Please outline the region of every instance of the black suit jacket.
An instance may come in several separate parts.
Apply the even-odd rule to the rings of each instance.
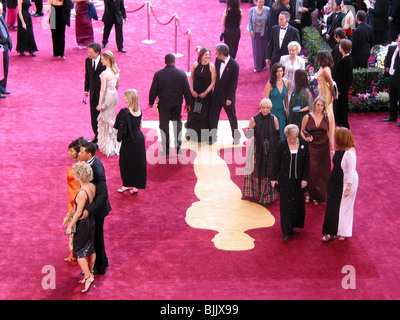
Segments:
[[[280,61],[280,57],[288,54],[288,50],[287,45],[292,41],[296,41],[301,44],[299,33],[297,29],[289,25],[282,43],[281,47],[279,47],[279,41],[280,27],[281,26],[277,25],[272,28],[272,32],[268,47],[267,58],[271,60],[271,66],[276,63]]]
[[[166,65],[164,68],[156,72],[153,79],[149,93],[149,104],[153,104],[158,96],[159,100],[159,107],[165,106],[172,107],[182,107],[183,97],[185,98],[186,105],[190,105],[192,98],[188,81],[187,76],[185,72],[177,68],[173,65]]]
[[[221,79],[220,76],[220,67],[222,62],[223,61],[217,58],[215,64],[216,69],[217,73],[217,78],[213,94],[216,99],[220,102],[224,103],[229,99],[234,105],[235,99],[236,91],[238,83],[239,71],[239,66],[237,62],[231,57],[230,57],[229,61],[223,72]]]
[[[388,21],[389,11],[389,1],[387,0],[377,0],[373,9],[372,6],[368,11],[373,17],[372,22],[373,30],[376,31],[381,31],[386,32],[384,31],[388,30],[389,25]]]
[[[7,37],[4,37],[0,31],[0,44],[3,45],[7,45],[9,50],[11,51],[12,47],[12,42],[8,29],[7,25],[3,17],[1,15],[0,20],[0,24],[1,22],[3,26],[6,31],[7,35]]]
[[[124,5],[124,0],[104,0],[104,4],[105,4],[102,20],[105,24],[112,24],[116,21],[117,23],[122,25],[123,23],[123,19],[126,19],[126,13]]]
[[[356,68],[360,67],[365,68],[367,67],[369,56],[370,58],[370,51],[374,44],[374,35],[373,30],[371,26],[365,23],[361,23],[353,31],[351,39],[352,43],[352,47],[353,49],[351,54],[353,59],[353,67]]]
[[[397,45],[390,45],[388,49],[384,62],[384,67],[390,69],[391,63],[392,58],[395,51],[397,47]],[[395,65],[394,74],[390,77],[394,77],[391,79],[395,80],[396,85],[399,89],[400,87],[400,63],[398,63],[397,68]],[[399,60],[400,58],[400,57],[398,58]]]
[[[87,208],[89,215],[93,215],[93,214],[104,217],[108,215],[111,210],[111,207],[108,198],[108,192],[106,182],[105,172],[104,167],[102,163],[99,158],[95,156],[93,161],[91,165],[93,172],[94,179],[90,181],[96,185],[96,192],[94,200]]]
[[[92,64],[92,60],[88,57],[85,61],[85,78],[84,91],[89,93],[91,105],[94,104],[96,107],[98,104],[100,90],[101,84],[100,74],[107,68],[99,61],[99,62],[96,68],[96,70],[93,70]]]
[[[334,32],[336,28],[341,27],[342,27],[342,21],[345,15],[341,10],[340,12],[336,12],[330,15],[327,20],[327,30],[326,34],[329,35],[329,40],[327,40],[327,41],[331,48],[335,48],[336,42],[334,38]]]

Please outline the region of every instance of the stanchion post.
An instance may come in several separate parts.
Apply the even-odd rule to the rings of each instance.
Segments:
[[[183,56],[183,54],[177,53],[177,40],[178,24],[178,14],[176,13],[174,14],[175,22],[175,51],[174,56],[177,58],[179,58]]]
[[[190,48],[191,38],[191,33],[190,29],[188,29],[187,38],[188,40],[187,49],[188,47],[187,52],[187,70],[186,75],[189,76],[191,75],[191,71],[190,58],[191,46]]]
[[[146,1],[147,9],[147,26],[148,32],[147,30],[148,35],[148,39],[146,40],[142,40],[142,43],[149,44],[153,44],[157,42],[155,40],[150,40],[150,9],[151,5],[150,1]]]

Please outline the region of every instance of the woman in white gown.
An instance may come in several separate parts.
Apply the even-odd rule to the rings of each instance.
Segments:
[[[354,206],[358,187],[359,177],[356,168],[356,164],[357,160],[353,134],[346,127],[337,127],[335,131],[335,141],[337,145],[337,149],[333,158],[333,162],[334,166],[328,181],[328,198],[323,227],[323,235],[322,242],[328,242],[337,239],[342,241],[352,236],[354,210]]]
[[[98,117],[98,145],[100,152],[108,156],[116,154],[119,155],[120,146],[120,142],[117,141],[117,131],[113,127],[115,121],[117,101],[118,101],[119,74],[119,70],[116,65],[114,56],[112,52],[107,50],[102,53],[101,60],[102,64],[107,68],[100,74],[101,82],[101,87],[98,106],[97,109],[100,113]]]

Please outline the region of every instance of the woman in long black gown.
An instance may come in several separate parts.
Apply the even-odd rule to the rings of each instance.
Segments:
[[[188,114],[188,119],[185,125],[188,130],[186,134],[186,138],[196,141],[201,141],[201,133],[202,129],[209,129],[209,114],[212,98],[212,90],[215,84],[217,75],[215,65],[210,61],[211,53],[208,48],[203,47],[199,51],[198,61],[193,64],[190,79],[190,88],[193,99],[192,107]],[[195,102],[201,102],[201,109],[195,108]],[[208,140],[208,131],[205,137]]]
[[[121,176],[123,185],[117,192],[122,193],[132,188],[130,192],[133,194],[137,194],[139,189],[145,189],[147,177],[147,169],[145,143],[144,136],[140,128],[141,128],[142,113],[140,109],[137,91],[134,89],[129,89],[124,92],[124,101],[127,105],[127,107],[120,110],[115,120],[114,128],[118,130],[117,135],[117,140],[121,143],[119,163]]]
[[[240,0],[227,0],[227,8],[228,9],[224,10],[223,16],[224,38],[224,42],[229,48],[229,53],[232,58],[235,59],[237,54],[239,42],[241,36],[241,32],[240,27],[242,19],[242,11],[240,8]]]
[[[277,118],[270,113],[272,107],[272,103],[270,99],[264,98],[259,103],[260,113],[250,119],[249,126],[246,135],[250,140],[254,134],[254,139],[251,144],[248,153],[246,163],[242,196],[256,199],[262,205],[267,206],[278,199],[278,194],[276,190],[271,187],[271,178],[272,168],[274,161],[275,152],[277,145],[280,140],[279,131],[279,123]]]
[[[35,56],[34,52],[38,51],[35,40],[33,30],[32,19],[29,10],[31,4],[30,0],[18,0],[18,18],[17,41],[17,45],[16,49],[21,55],[25,56],[25,52],[29,52],[30,56]]]
[[[276,152],[271,184],[274,188],[278,184],[280,196],[280,205],[281,227],[284,241],[289,240],[289,235],[293,233],[293,228],[304,228],[305,214],[305,202],[304,189],[307,185],[310,166],[310,158],[308,144],[303,139],[299,139],[299,129],[297,125],[293,124],[289,124],[285,128],[284,132],[287,139],[279,142]]]

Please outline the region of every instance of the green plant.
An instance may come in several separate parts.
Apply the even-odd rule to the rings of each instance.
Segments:
[[[331,51],[331,49],[328,44],[324,41],[316,28],[312,27],[307,27],[302,30],[303,37],[302,44],[305,49],[307,55],[309,60],[314,66],[315,70],[319,69],[319,65],[316,58],[318,51],[322,50],[326,50]]]

